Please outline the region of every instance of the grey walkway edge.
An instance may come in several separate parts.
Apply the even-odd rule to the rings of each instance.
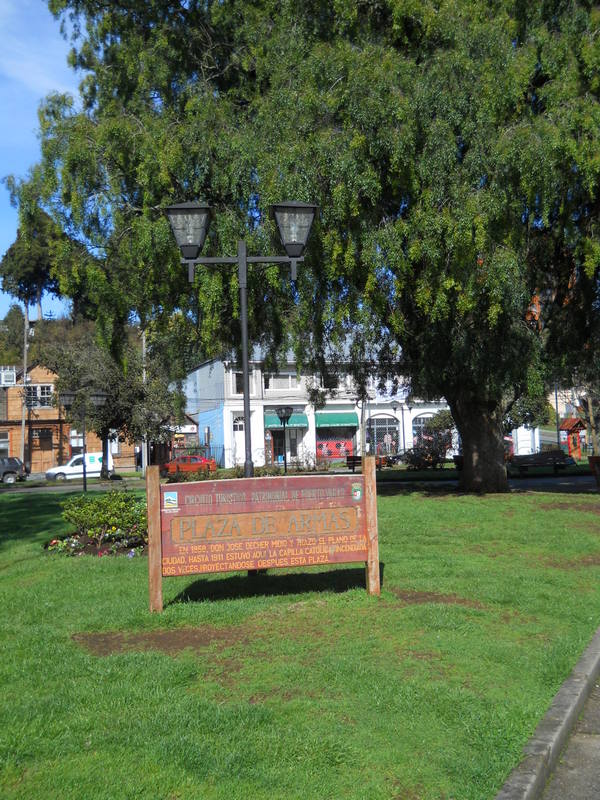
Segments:
[[[532,737],[523,749],[524,759],[511,773],[494,800],[539,800],[550,775],[553,771],[567,742],[568,738],[578,719],[600,673],[600,628],[598,628],[591,641],[571,673],[556,695],[548,711],[537,727]]]

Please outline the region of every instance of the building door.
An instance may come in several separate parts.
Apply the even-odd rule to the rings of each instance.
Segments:
[[[29,457],[31,468],[31,472],[36,473],[44,472],[56,464],[53,442],[53,430],[50,428],[33,428],[31,432],[31,445]]]
[[[55,459],[52,435],[40,436],[40,457],[41,467],[40,472],[44,472],[55,465]]]
[[[244,420],[243,416],[238,416],[233,419],[233,464],[243,464],[245,461],[245,443]]]
[[[282,428],[281,430],[272,430],[273,452],[274,464],[283,464],[284,458],[284,432]]]

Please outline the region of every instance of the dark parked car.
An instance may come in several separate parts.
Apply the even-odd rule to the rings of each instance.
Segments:
[[[22,461],[16,457],[0,457],[0,480],[5,483],[10,484],[14,483],[18,480],[25,480],[27,473]]]

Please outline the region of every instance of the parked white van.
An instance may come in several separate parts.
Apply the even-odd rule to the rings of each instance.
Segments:
[[[83,455],[80,454],[72,457],[67,463],[61,466],[53,467],[46,471],[46,479],[50,481],[61,481],[72,479],[83,478]],[[93,452],[91,453],[86,453],[86,477],[99,477],[101,472],[102,462],[102,452]],[[111,455],[109,452],[109,473],[112,473],[114,468]]]

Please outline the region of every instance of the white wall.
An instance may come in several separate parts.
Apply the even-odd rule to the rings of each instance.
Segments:
[[[522,426],[512,431],[513,449],[515,455],[528,455],[540,451],[541,447],[540,432],[538,428],[534,429]]]

